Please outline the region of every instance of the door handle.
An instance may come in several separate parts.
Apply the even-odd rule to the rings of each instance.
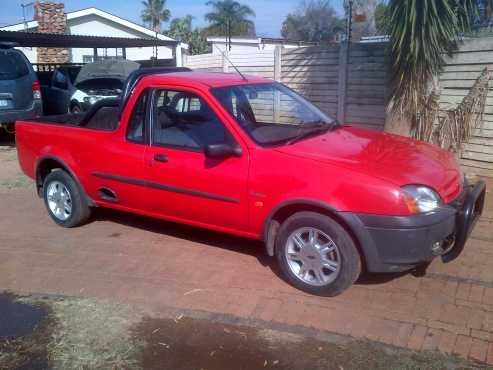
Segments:
[[[164,154],[155,154],[154,156],[154,160],[158,162],[162,162],[164,163],[168,162],[168,156]]]

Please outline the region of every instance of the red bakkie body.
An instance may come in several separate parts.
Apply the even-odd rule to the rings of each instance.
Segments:
[[[252,140],[211,93],[212,88],[235,85],[272,83],[268,80],[249,76],[247,81],[236,75],[182,72],[142,77],[123,109],[118,126],[113,132],[46,122],[18,121],[16,129],[19,160],[23,171],[41,186],[39,168],[44,162],[57,163],[72,175],[94,205],[106,207],[220,231],[250,238],[265,240],[269,254],[273,255],[273,244],[269,239],[270,225],[278,212],[293,212],[305,209],[327,213],[340,222],[350,233],[358,245],[367,269],[371,271],[396,271],[411,268],[434,257],[430,249],[435,234],[442,240],[454,231],[462,206],[453,204],[466,196],[469,191],[453,155],[430,144],[386,133],[343,125],[337,129],[287,145],[264,147]],[[168,89],[194,93],[207,103],[241,149],[241,155],[220,159],[208,158],[204,152],[135,143],[126,139],[127,125],[134,106],[141,93],[147,89]],[[424,185],[438,193],[449,214],[412,215],[400,187],[413,184]],[[110,188],[117,196],[117,200],[106,200],[101,195],[101,188]],[[467,235],[473,222],[467,219]],[[156,160],[160,155],[166,158],[165,162]],[[476,207],[481,206],[476,193]]]

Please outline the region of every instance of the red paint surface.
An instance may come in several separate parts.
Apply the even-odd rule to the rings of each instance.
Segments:
[[[190,224],[254,238],[261,238],[264,224],[271,211],[283,202],[300,199],[315,201],[341,211],[387,215],[410,215],[400,191],[401,185],[418,184],[429,186],[439,193],[446,204],[461,192],[462,180],[458,165],[451,154],[432,145],[396,135],[345,126],[334,131],[289,145],[272,148],[263,148],[254,143],[220,105],[208,90],[212,87],[271,82],[257,77],[249,77],[247,83],[236,75],[189,73],[147,76],[138,84],[123,113],[118,129],[111,133],[83,128],[18,121],[16,130],[20,164],[26,174],[34,178],[38,163],[47,156],[59,159],[67,165],[88,194],[99,205]],[[187,90],[201,96],[211,107],[244,151],[241,157],[217,160],[207,159],[203,153],[135,144],[127,141],[125,137],[128,119],[137,98],[143,90],[150,87]],[[144,187],[95,177],[93,171],[149,181],[238,200],[233,203]],[[108,186],[118,194],[119,203],[114,204],[101,200],[98,195],[98,188]],[[168,163],[156,162],[152,159],[156,153],[168,155]]]

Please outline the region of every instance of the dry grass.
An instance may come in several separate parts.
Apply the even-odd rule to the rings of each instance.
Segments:
[[[53,370],[80,369],[112,369],[140,369],[140,354],[146,342],[132,339],[130,328],[142,319],[141,313],[124,304],[107,303],[90,299],[71,299],[63,300],[48,301],[52,312],[52,316],[57,324],[47,348]],[[32,302],[33,298],[27,299]],[[34,301],[39,303],[38,298]]]

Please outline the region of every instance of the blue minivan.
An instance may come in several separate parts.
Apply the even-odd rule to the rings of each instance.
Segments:
[[[0,126],[9,131],[14,129],[15,120],[36,118],[42,116],[43,110],[40,84],[30,62],[21,51],[14,48],[16,45],[13,43],[0,43]]]

